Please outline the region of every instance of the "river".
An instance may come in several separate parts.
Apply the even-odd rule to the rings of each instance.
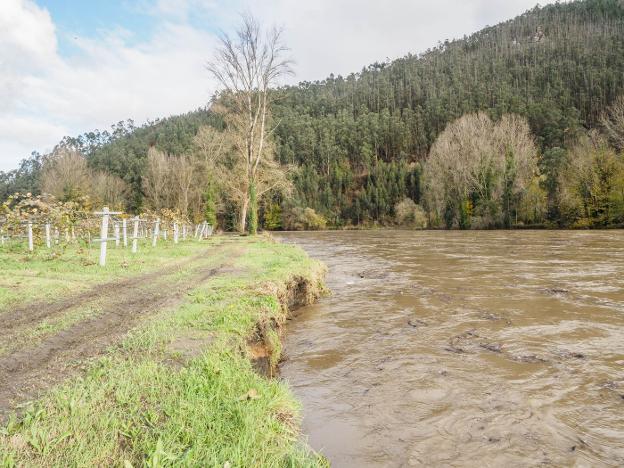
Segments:
[[[288,323],[284,337],[285,360],[280,372],[303,405],[303,433],[312,447],[327,456],[334,467],[409,466],[624,466],[624,231],[402,231],[385,230],[279,234],[277,238],[300,245],[313,257],[324,261],[329,269],[327,284],[333,294],[302,310]]]

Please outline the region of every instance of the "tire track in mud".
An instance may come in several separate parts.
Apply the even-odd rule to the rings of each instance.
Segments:
[[[2,331],[6,333],[22,328],[26,328],[34,323],[57,315],[74,308],[82,306],[104,296],[115,294],[119,289],[139,287],[143,283],[157,279],[163,276],[177,271],[181,268],[189,265],[203,257],[206,253],[203,252],[185,260],[168,264],[157,270],[131,277],[95,285],[89,289],[54,302],[40,301],[13,308],[9,311],[0,312],[0,318],[2,322]],[[215,252],[223,251],[223,246],[217,246]]]
[[[45,390],[76,374],[84,361],[100,356],[111,346],[119,342],[134,326],[155,313],[183,302],[188,293],[198,285],[226,269],[242,253],[242,249],[236,249],[213,268],[198,268],[191,264],[206,255],[206,251],[183,262],[178,262],[159,270],[125,280],[115,281],[79,294],[72,298],[45,306],[33,314],[37,319],[17,321],[21,326],[96,300],[101,301],[102,310],[97,315],[78,322],[65,329],[45,338],[36,345],[18,350],[0,358],[0,424],[18,406],[36,398]],[[168,288],[163,287],[164,279],[185,267],[197,269],[192,276],[181,281],[176,281]],[[146,286],[141,283],[158,278],[152,285]],[[208,251],[213,256],[224,248]]]

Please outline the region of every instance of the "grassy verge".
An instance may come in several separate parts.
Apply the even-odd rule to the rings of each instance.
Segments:
[[[297,403],[284,383],[260,376],[253,370],[249,342],[263,342],[270,351],[269,359],[275,363],[279,349],[279,328],[287,316],[287,304],[312,301],[321,292],[323,268],[297,248],[259,238],[237,240],[245,252],[225,270],[196,287],[181,306],[162,312],[131,332],[121,345],[93,364],[84,376],[56,388],[26,411],[19,419],[13,418],[0,432],[0,466],[233,466],[323,466],[326,462],[308,451],[299,441]]]

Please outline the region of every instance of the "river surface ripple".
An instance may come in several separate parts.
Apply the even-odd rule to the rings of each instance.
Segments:
[[[284,338],[287,359],[280,369],[304,407],[303,431],[312,447],[326,455],[335,467],[400,466],[624,466],[624,231],[475,231],[453,232],[360,231],[356,232],[286,233],[276,236],[299,245],[329,266],[327,283],[333,294],[302,310],[288,324]]]

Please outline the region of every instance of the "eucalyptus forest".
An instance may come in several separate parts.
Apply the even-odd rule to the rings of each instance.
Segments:
[[[232,155],[241,144],[234,129],[240,126],[228,111],[238,90],[216,93],[208,105],[188,113],[136,126],[131,120],[120,122],[107,129],[64,138],[49,155],[34,153],[15,170],[0,174],[0,201],[16,193],[48,194],[60,200],[95,204],[104,203],[130,211],[171,209],[197,222],[207,220],[225,230],[244,229],[246,219],[268,230],[400,226],[416,228],[603,227],[624,225],[624,3],[620,0],[584,0],[535,8],[518,17],[463,38],[441,42],[435,48],[392,61],[375,63],[347,76],[331,76],[321,81],[278,87],[269,82],[268,138],[256,150],[265,157],[249,211],[246,187],[240,187],[240,169]]]

